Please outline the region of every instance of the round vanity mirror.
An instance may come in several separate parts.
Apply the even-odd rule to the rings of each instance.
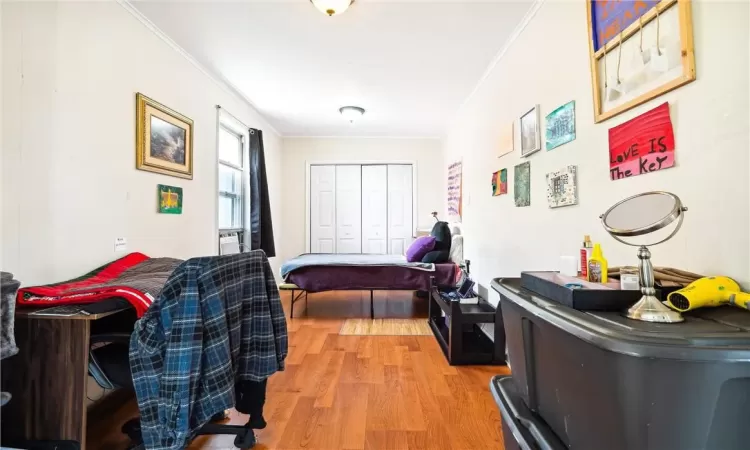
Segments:
[[[627,311],[627,317],[638,320],[666,323],[680,322],[684,320],[680,314],[662,304],[655,296],[653,268],[648,247],[662,243],[674,236],[681,226],[686,209],[676,195],[666,192],[655,191],[639,194],[622,200],[611,207],[600,217],[605,230],[617,240],[630,246],[638,246],[639,274],[642,298]]]

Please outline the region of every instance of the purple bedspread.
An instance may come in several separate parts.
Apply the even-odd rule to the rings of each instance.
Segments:
[[[435,264],[435,271],[433,272],[398,266],[311,266],[298,269],[288,274],[285,282],[292,283],[309,292],[316,292],[336,290],[377,289],[400,290],[428,290],[431,276],[435,277],[437,285],[442,286],[455,285],[457,281],[459,270],[455,264]]]

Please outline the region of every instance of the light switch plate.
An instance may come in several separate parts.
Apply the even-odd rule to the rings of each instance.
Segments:
[[[115,238],[114,249],[115,252],[122,252],[127,250],[127,239],[123,237],[117,237],[119,238]]]

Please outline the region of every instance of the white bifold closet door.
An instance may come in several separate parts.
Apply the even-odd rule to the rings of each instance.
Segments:
[[[336,166],[310,166],[310,253],[336,253],[335,245],[336,233]]]
[[[362,253],[362,192],[361,187],[362,165],[336,165],[336,253]]]
[[[310,165],[310,253],[366,253],[403,255],[412,241],[413,229],[413,165]]]
[[[388,165],[387,182],[388,199],[387,210],[388,236],[388,253],[404,255],[412,241],[413,233],[413,206],[412,202],[413,188],[412,179],[413,175],[412,165]]]
[[[362,253],[381,254],[388,254],[387,239],[387,165],[363,165],[362,170]]]

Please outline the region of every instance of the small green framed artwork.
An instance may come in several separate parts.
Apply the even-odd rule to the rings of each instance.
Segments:
[[[158,212],[168,214],[182,214],[183,188],[179,187],[158,184]]]

